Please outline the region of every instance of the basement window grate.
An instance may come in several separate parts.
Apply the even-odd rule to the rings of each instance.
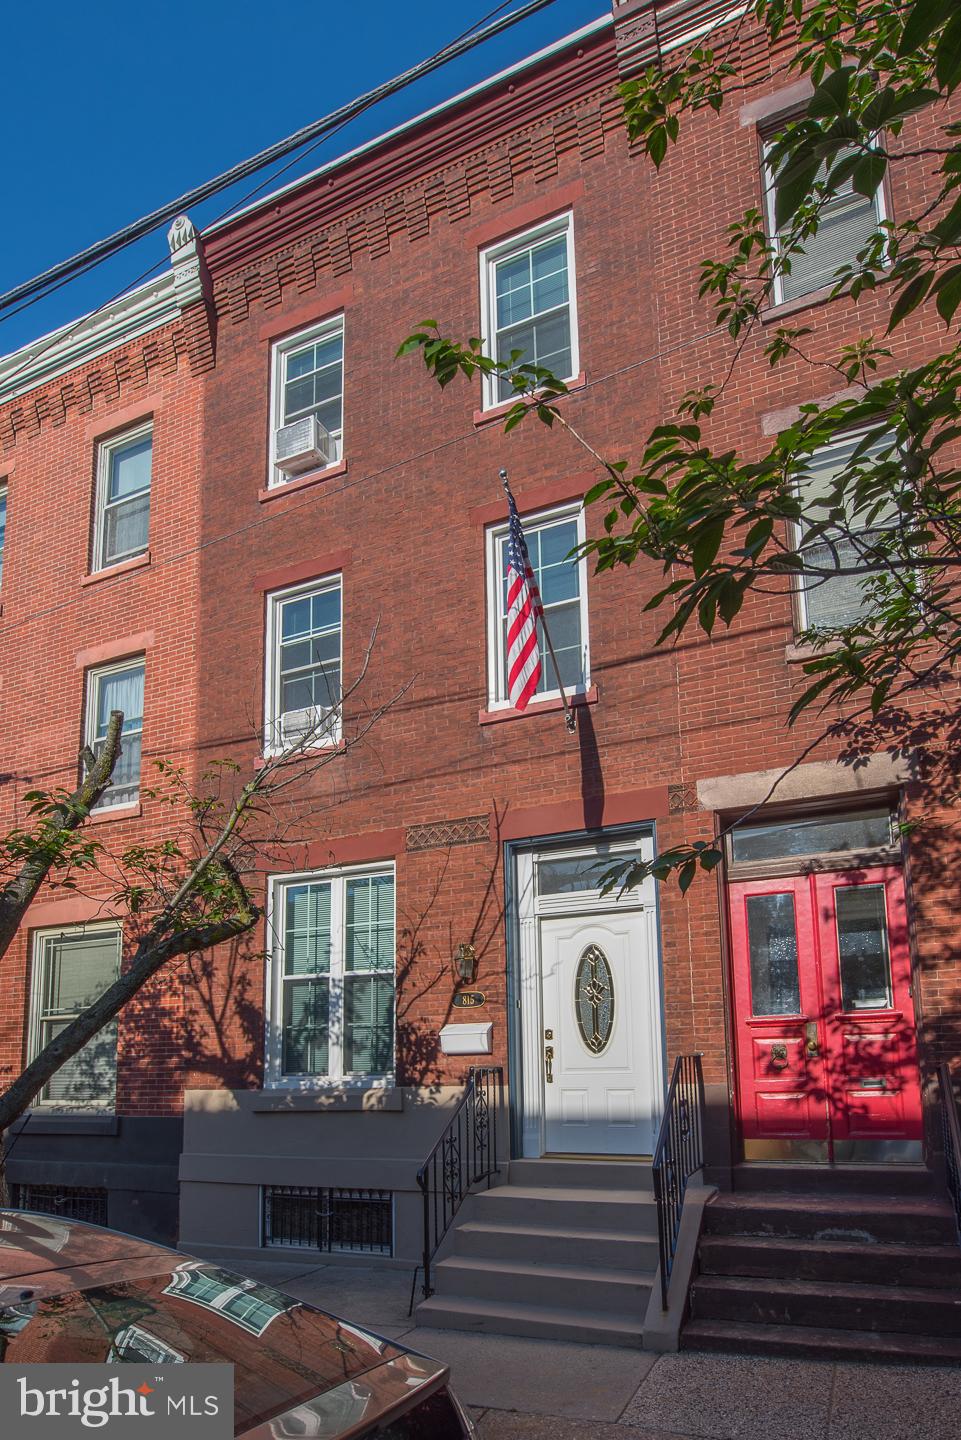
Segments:
[[[333,1253],[358,1253],[391,1255],[393,1243],[393,1192],[373,1189],[326,1189],[298,1186],[270,1186],[263,1189],[263,1230],[265,1246],[307,1248]]]
[[[15,1184],[12,1188],[12,1207],[107,1226],[107,1189],[85,1187],[64,1187],[51,1185]]]

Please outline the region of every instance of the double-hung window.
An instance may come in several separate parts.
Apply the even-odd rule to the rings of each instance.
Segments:
[[[337,743],[341,733],[340,717],[342,656],[342,590],[340,576],[268,596],[265,717],[265,751],[273,754],[296,743],[307,747]]]
[[[838,187],[837,192],[821,209],[817,232],[806,240],[803,250],[790,256],[790,273],[779,274],[775,280],[773,303],[779,304],[794,300],[835,283],[837,271],[846,265],[853,264],[884,216],[882,192],[880,186],[870,198],[855,192],[850,178]],[[781,241],[775,218],[775,190],[774,177],[767,159],[771,146],[766,145],[764,174],[769,235],[776,248]],[[815,179],[819,182],[827,177],[826,165]],[[848,152],[842,152],[833,163],[837,163]]]
[[[863,546],[871,543],[872,538],[883,533],[884,517],[870,528],[856,515],[850,516],[847,526],[852,536],[829,530],[807,542],[805,538],[806,525],[824,521],[827,511],[818,502],[829,496],[836,476],[851,463],[854,453],[863,440],[863,432],[852,433],[843,440],[814,452],[798,480],[798,492],[805,516],[796,530],[796,541],[800,553],[810,567],[827,572],[857,566]],[[804,577],[797,601],[799,629],[828,629],[853,623],[866,614],[871,606],[867,588],[869,577],[865,574],[841,574],[821,579],[814,573]],[[889,435],[872,444],[858,460],[858,466],[868,467],[885,457],[893,444],[893,436]]]
[[[275,881],[272,898],[273,951],[269,1073],[274,1083],[384,1079],[393,1073],[394,1053],[395,885],[392,867],[360,872],[323,873]]]
[[[578,506],[523,520],[523,524],[533,573],[538,587],[563,686],[568,694],[585,692],[590,683],[586,560],[570,557],[570,552],[585,539],[583,508]],[[502,708],[509,706],[509,629],[507,564],[508,529],[506,525],[491,527],[487,533],[488,657],[489,707]],[[544,622],[537,620],[541,673],[534,699],[549,699],[559,696],[558,673],[545,641]]]
[[[323,468],[339,460],[343,452],[344,318],[339,316],[309,330],[277,342],[273,348],[270,485],[284,484],[299,473]]]
[[[0,587],[2,587],[3,565],[5,542],[8,491],[5,485],[0,484]]]
[[[31,1060],[107,988],[119,975],[121,952],[121,932],[116,925],[90,925],[71,929],[36,933],[34,937],[29,1047]],[[117,1028],[113,1020],[62,1066],[41,1091],[39,1102],[50,1106],[112,1109],[115,1101]]]
[[[558,379],[569,381],[578,373],[578,355],[572,215],[566,214],[525,234],[486,249],[481,256],[481,283],[487,353],[498,360],[509,361],[512,352],[521,351],[522,361],[550,369]],[[485,405],[489,407],[510,399],[515,393],[509,383],[501,377],[485,378]]]
[[[100,810],[135,804],[139,796],[143,718],[145,665],[142,658],[88,671],[86,714],[86,743],[98,754],[104,744],[112,710],[120,710],[124,716],[121,736],[121,750],[115,764],[111,782],[95,809]]]
[[[144,554],[148,546],[153,441],[151,424],[145,424],[100,444],[98,455],[97,500],[93,571],[97,571]]]

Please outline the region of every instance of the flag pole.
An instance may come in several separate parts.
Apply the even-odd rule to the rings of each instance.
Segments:
[[[543,632],[546,642],[551,661],[554,667],[563,708],[566,728],[572,734],[576,732],[576,714],[568,699],[561,677],[560,669],[558,664],[545,614],[542,606],[540,617]],[[500,468],[499,475],[505,494],[509,494],[509,483],[508,472],[506,468]]]

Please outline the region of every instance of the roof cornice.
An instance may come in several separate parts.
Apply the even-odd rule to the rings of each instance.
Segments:
[[[107,305],[36,340],[0,360],[0,402],[8,401],[177,318],[181,312],[174,272],[168,271]]]
[[[214,280],[283,248],[441,170],[482,147],[487,148],[588,95],[615,84],[618,79],[612,21],[608,16],[519,64],[312,173],[203,234],[204,252]]]

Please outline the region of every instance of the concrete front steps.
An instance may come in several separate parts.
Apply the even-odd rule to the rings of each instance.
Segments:
[[[937,1192],[932,1175],[920,1167],[859,1167],[835,1172],[772,1167],[770,1176],[745,1166],[736,1178],[736,1187],[754,1183],[758,1188],[718,1196],[706,1207],[691,1298],[691,1317],[679,1337],[682,1349],[732,1350],[813,1358],[869,1358],[887,1362],[950,1363],[961,1361],[961,1256],[952,1208]]]
[[[657,1264],[657,1225],[649,1163],[566,1160],[510,1161],[505,1183],[467,1197],[433,1271],[434,1294],[417,1307],[417,1324],[423,1326],[641,1348],[645,1312]]]

